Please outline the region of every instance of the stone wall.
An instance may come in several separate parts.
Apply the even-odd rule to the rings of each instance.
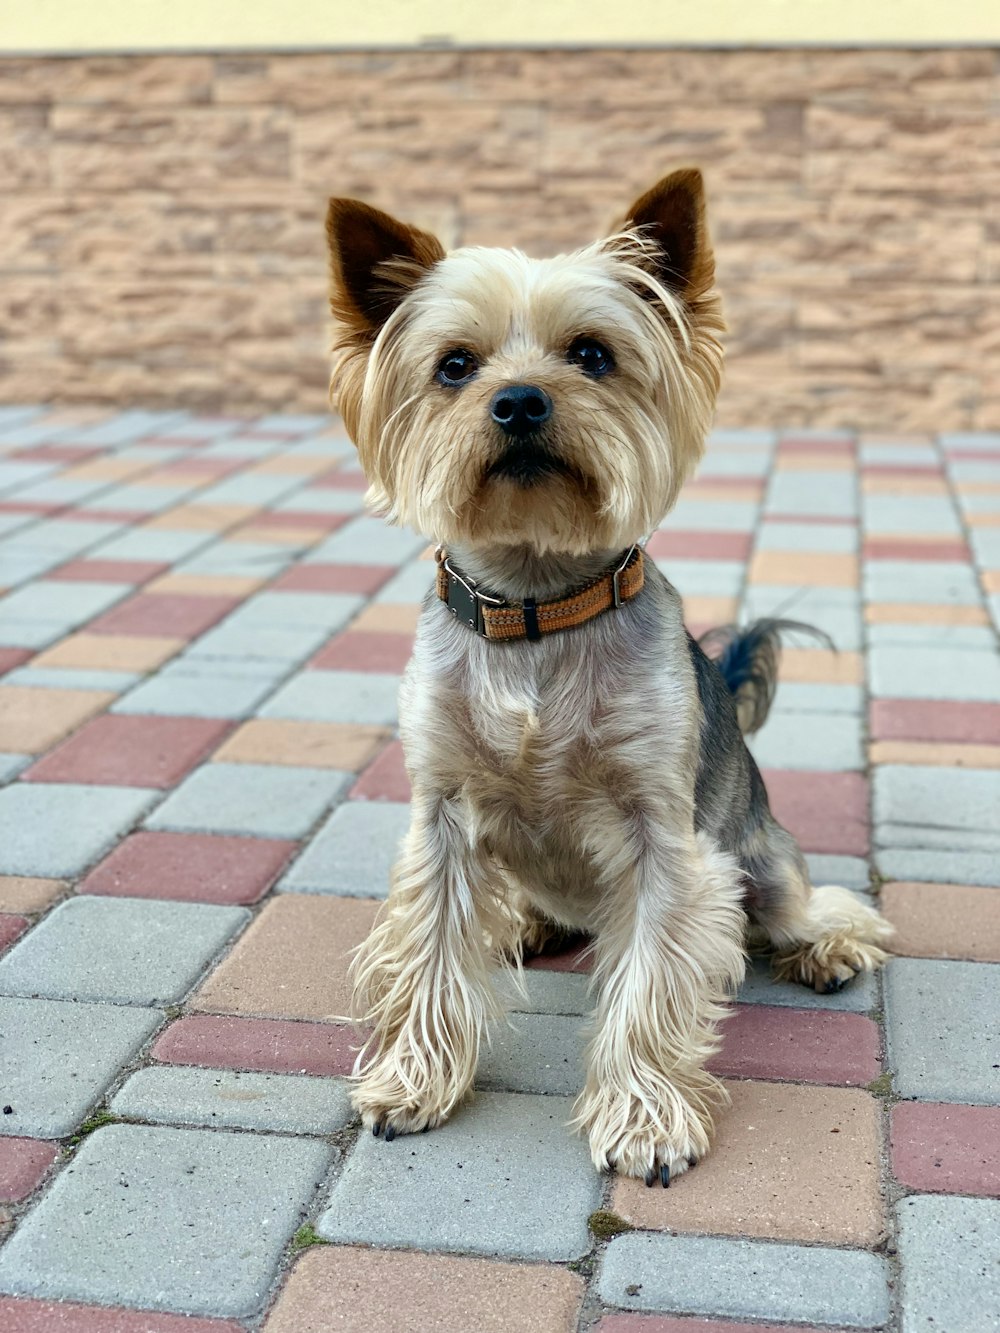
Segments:
[[[437,230],[446,242],[513,243],[542,254],[593,238],[636,193],[674,164],[698,162],[708,174],[721,281],[731,327],[729,372],[719,417],[724,424],[844,425],[880,431],[1000,428],[1000,74],[995,50],[451,52],[0,59],[0,398],[185,403],[202,409],[320,408],[325,400],[325,268],[321,220],[327,193],[358,194]]]

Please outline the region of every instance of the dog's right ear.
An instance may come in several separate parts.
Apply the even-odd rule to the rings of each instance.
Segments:
[[[330,266],[330,303],[334,317],[358,338],[371,341],[406,294],[446,252],[434,236],[402,223],[385,213],[357,200],[333,197],[329,202],[326,219]]]

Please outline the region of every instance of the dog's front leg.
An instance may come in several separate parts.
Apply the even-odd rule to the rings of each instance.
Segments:
[[[483,1026],[497,1008],[489,978],[490,956],[484,933],[492,925],[497,906],[485,860],[474,844],[458,796],[425,791],[414,793],[412,822],[397,865],[385,914],[359,951],[353,967],[355,1013],[372,1031],[356,1065],[353,1101],[365,1124],[392,1136],[398,1132],[413,1132],[444,1122],[467,1091],[475,1075]]]
[[[719,1045],[717,1025],[744,972],[743,921],[736,864],[693,835],[672,844],[648,822],[605,867],[608,889],[596,945],[595,983],[599,991],[594,1034],[588,1048],[587,1082],[575,1109],[574,1124],[588,1134],[595,1166],[665,1184],[707,1152],[715,1108],[726,1102],[724,1088],[704,1067]]]

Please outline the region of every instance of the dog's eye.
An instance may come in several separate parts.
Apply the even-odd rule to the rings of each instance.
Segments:
[[[584,373],[591,377],[598,378],[607,374],[616,367],[611,351],[593,338],[585,337],[577,337],[570,346],[567,355],[569,361],[579,366]]]
[[[460,349],[449,353],[439,363],[436,376],[439,382],[448,386],[457,386],[465,383],[475,375],[479,367],[476,357],[470,352],[464,349]]]

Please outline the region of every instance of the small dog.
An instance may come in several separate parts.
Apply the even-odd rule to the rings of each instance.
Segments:
[[[841,887],[811,887],[803,855],[769,812],[765,787],[740,735],[763,724],[776,683],[779,623],[764,622],[728,636],[718,665],[685,633],[680,597],[638,545],[665,517],[702,453],[720,382],[723,327],[699,171],[685,168],[664,178],[635,203],[613,235],[572,254],[535,261],[514,250],[463,248],[447,254],[435,238],[355,200],[331,199],[327,219],[337,357],[331,387],[370,484],[369,503],[439,543],[437,585],[424,607],[401,695],[401,729],[412,788],[412,816],[384,914],[354,961],[355,1002],[372,1035],[359,1060],[353,1098],[365,1124],[388,1139],[443,1123],[471,1088],[485,1026],[498,1011],[490,973],[574,931],[592,936],[596,1006],[574,1126],[588,1134],[594,1164],[665,1185],[705,1154],[724,1088],[704,1067],[721,1042],[716,1027],[744,973],[747,936],[773,949],[777,974],[826,991],[883,962],[888,923]]]

